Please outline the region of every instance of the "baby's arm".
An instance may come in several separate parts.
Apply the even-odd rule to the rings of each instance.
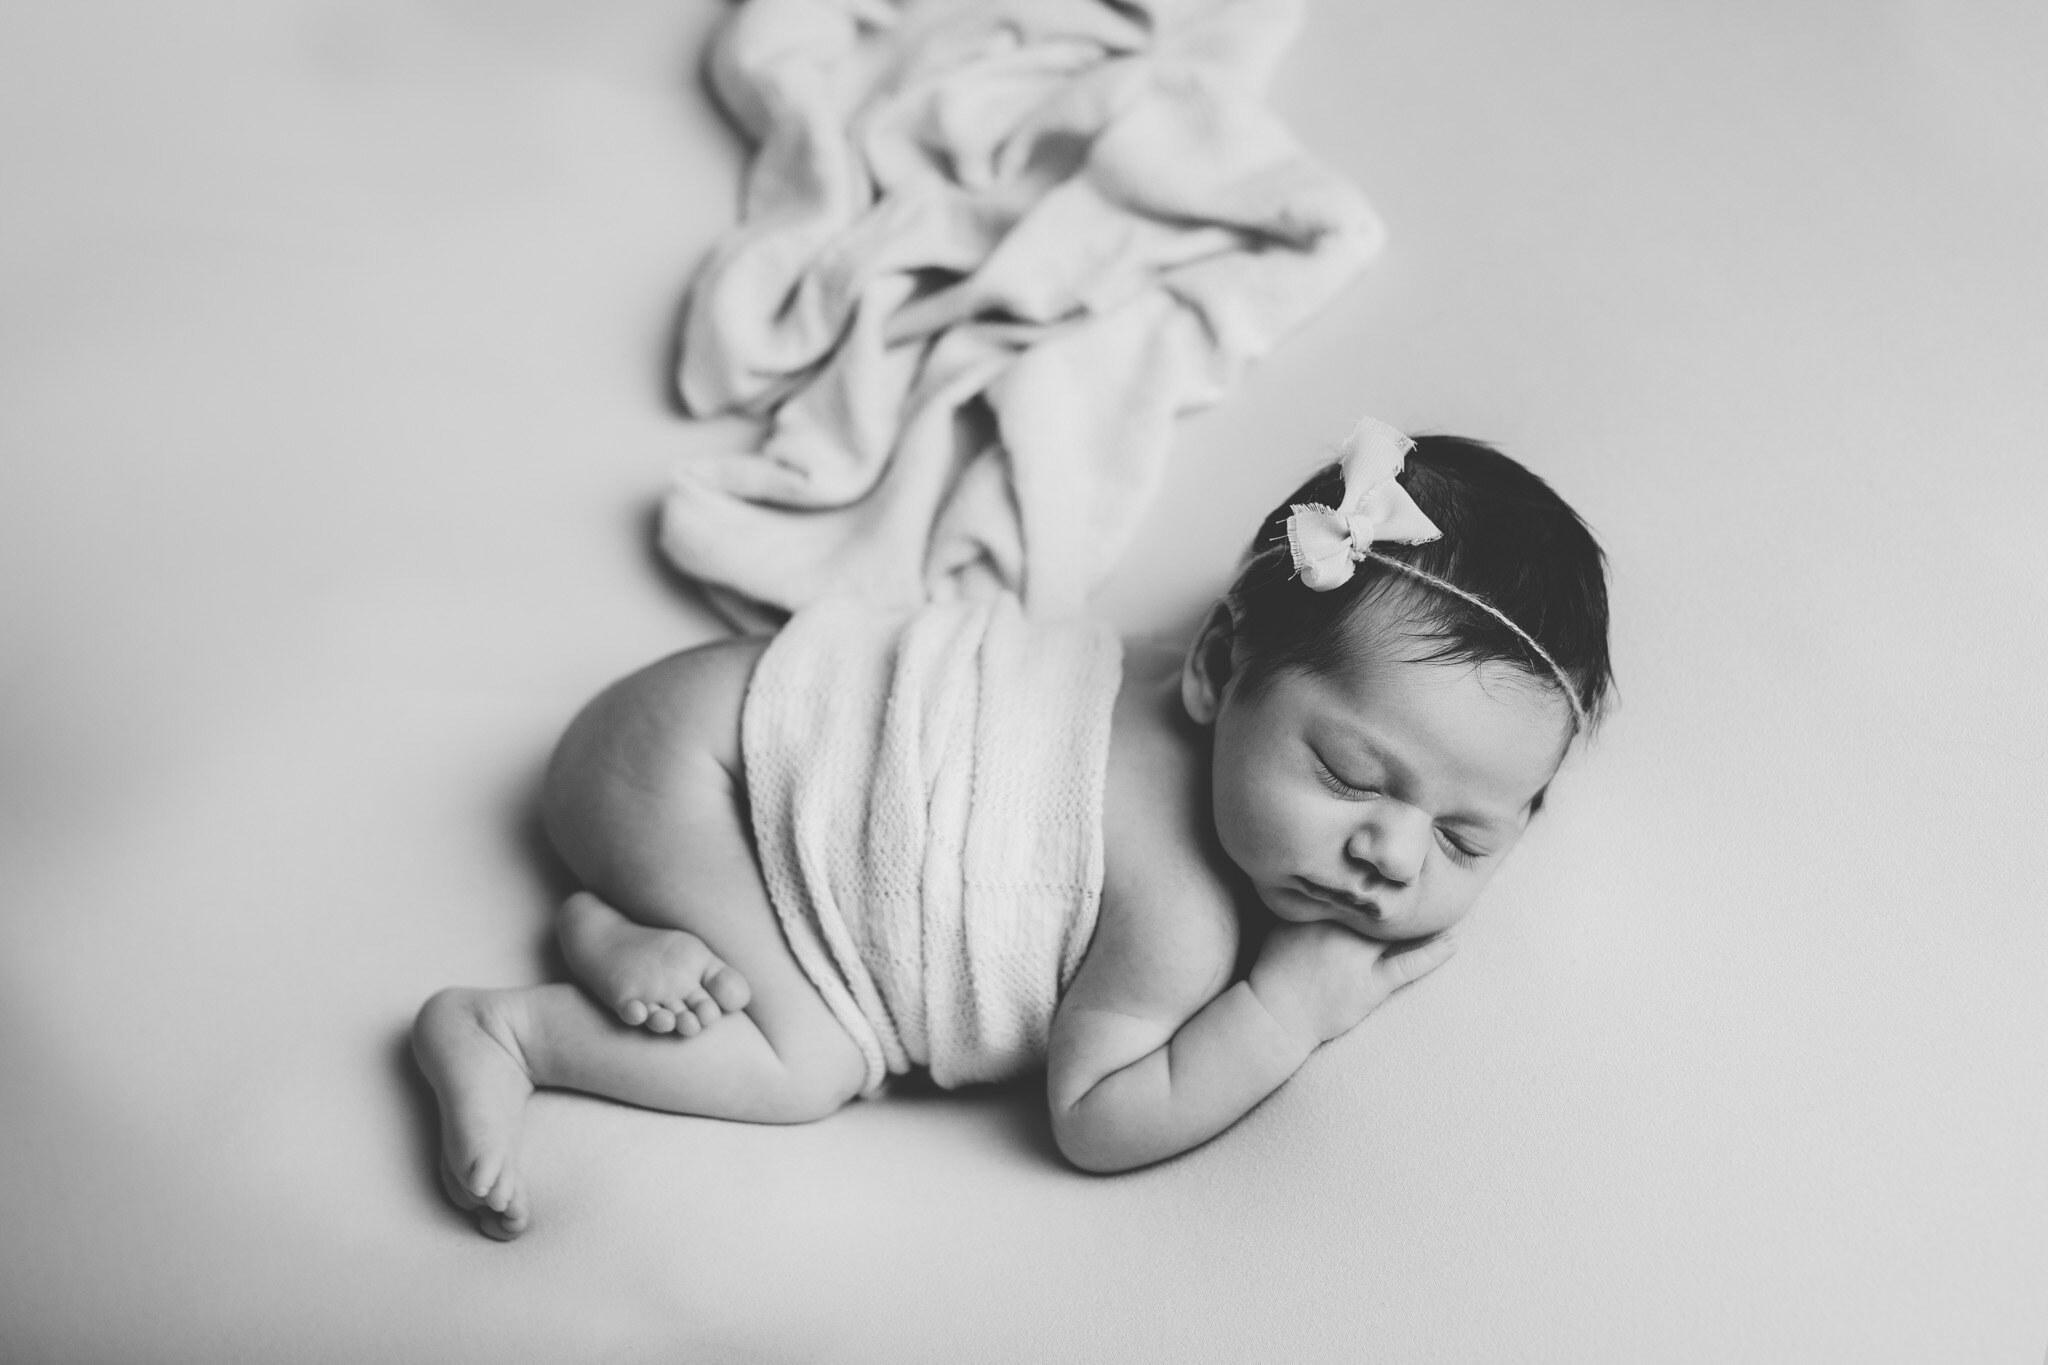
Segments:
[[[1064,1155],[1087,1170],[1112,1171],[1143,1165],[1190,1149],[1231,1125],[1293,1074],[1318,1044],[1346,1032],[1390,994],[1449,957],[1455,942],[1442,937],[1406,949],[1370,941],[1331,924],[1275,925],[1248,977],[1218,992],[1231,970],[1226,935],[1191,933],[1190,917],[1163,897],[1142,896],[1107,914],[1054,1022],[1049,1060],[1049,1096],[1054,1133]]]

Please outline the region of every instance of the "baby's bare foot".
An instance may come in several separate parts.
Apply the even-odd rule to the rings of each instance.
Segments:
[[[659,1033],[692,1037],[728,1013],[742,1010],[750,1000],[750,987],[740,973],[717,958],[703,940],[685,931],[639,925],[590,893],[577,893],[563,906],[561,941],[571,970],[586,989],[614,1010],[623,1023]]]
[[[516,1157],[526,1101],[533,1088],[504,1012],[506,992],[448,988],[433,996],[422,1008],[414,1024],[412,1039],[415,1056],[438,1096],[442,1126],[442,1185],[458,1208],[476,1211],[479,1230],[499,1240],[511,1240],[527,1229],[531,1212]]]

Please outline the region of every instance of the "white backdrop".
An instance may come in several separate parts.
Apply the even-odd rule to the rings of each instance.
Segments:
[[[1369,190],[1394,231],[1388,255],[1220,409],[1184,423],[1175,477],[1103,606],[1132,629],[1169,629],[1213,591],[1257,519],[1358,413],[1500,441],[1586,511],[1613,555],[1621,709],[1490,894],[1458,959],[1335,1046],[1235,1131],[1167,1167],[1105,1181],[1060,1166],[1030,1093],[894,1098],[801,1130],[747,1129],[551,1095],[529,1125],[537,1230],[510,1248],[481,1240],[435,1193],[430,1112],[401,1050],[404,1022],[434,987],[539,980],[556,878],[530,823],[536,768],[573,707],[617,673],[714,632],[648,551],[650,503],[676,453],[737,436],[684,423],[666,405],[667,336],[689,267],[732,217],[742,153],[692,80],[710,0],[109,0],[0,8],[0,1355],[11,1361],[1803,1360],[2039,1362],[2048,1338],[2048,925],[2035,884],[2048,787],[2043,459],[2048,433],[2048,12],[2025,0],[1690,5],[1322,0],[1274,98],[1305,139]]]

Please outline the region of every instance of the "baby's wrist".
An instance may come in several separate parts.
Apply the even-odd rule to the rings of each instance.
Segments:
[[[1311,1052],[1325,1040],[1294,992],[1268,972],[1262,972],[1256,964],[1247,979],[1247,986],[1266,1014],[1289,1040],[1304,1053]]]

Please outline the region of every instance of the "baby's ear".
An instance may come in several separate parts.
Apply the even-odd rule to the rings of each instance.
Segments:
[[[1227,602],[1219,601],[1210,612],[1191,644],[1181,671],[1181,692],[1184,709],[1192,720],[1201,725],[1213,724],[1220,709],[1226,687],[1232,675],[1236,630],[1234,617]]]

